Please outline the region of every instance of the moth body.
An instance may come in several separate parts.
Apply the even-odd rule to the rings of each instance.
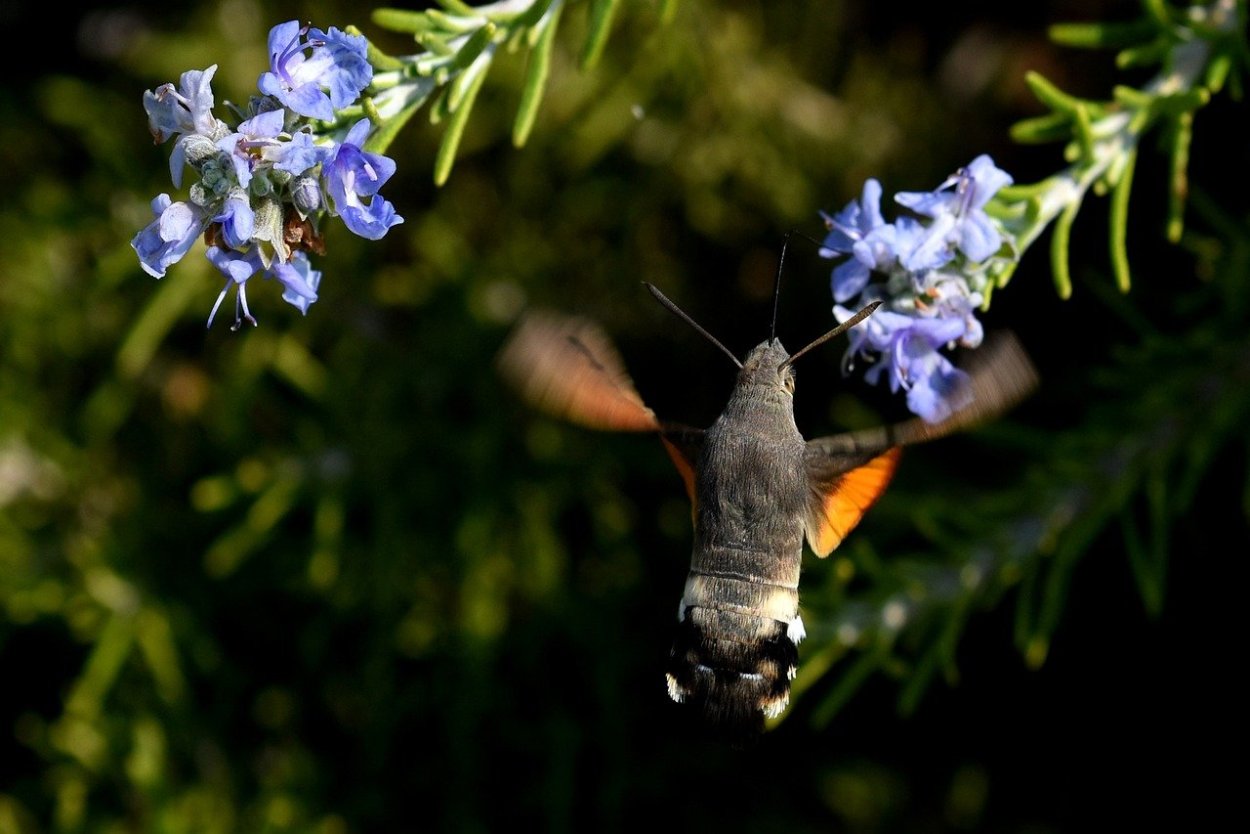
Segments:
[[[694,537],[690,570],[678,614],[678,628],[666,672],[670,697],[698,708],[711,723],[734,729],[750,728],[785,708],[798,659],[797,644],[804,634],[798,608],[798,588],[809,487],[803,462],[805,443],[793,420],[793,370],[779,367],[789,355],[776,340],[761,344],[747,357],[725,410],[707,431],[695,467]]]

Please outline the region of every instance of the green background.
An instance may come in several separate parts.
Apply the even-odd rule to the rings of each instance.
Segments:
[[[259,278],[248,293],[258,329],[203,328],[220,283],[198,246],[159,283],[142,272],[128,243],[168,184],[168,147],[151,146],[141,92],[217,62],[216,100],[247,98],[263,65],[267,28],[295,16],[321,26],[355,24],[391,54],[415,51],[411,43],[371,26],[364,6],[232,1],[187,6],[0,4],[10,67],[0,91],[0,793],[0,832],[207,832],[546,831],[1061,831],[1173,821],[1188,831],[1225,805],[1232,779],[1208,750],[1228,747],[1246,709],[1230,680],[1242,655],[1246,531],[1246,146],[1236,103],[1218,100],[1197,118],[1189,234],[1179,247],[1162,241],[1166,159],[1144,146],[1129,236],[1136,286],[1126,298],[1111,289],[1102,202],[1088,204],[1074,233],[1074,299],[1055,297],[1043,240],[985,316],[987,327],[1015,329],[1039,365],[1043,387],[1002,424],[908,452],[893,487],[833,559],[804,567],[805,659],[834,644],[836,612],[909,594],[937,601],[898,637],[857,645],[811,679],[782,724],[750,751],[710,743],[665,693],[662,671],[688,560],[689,514],[680,482],[654,439],[589,434],[528,413],[494,375],[493,358],[521,308],[542,305],[597,318],[617,341],[643,395],[660,415],[700,426],[713,421],[733,382],[733,367],[649,299],[639,281],[654,282],[739,355],[767,336],[773,275],[784,231],[823,234],[817,210],[836,211],[875,175],[887,192],[930,189],[982,151],[1024,183],[1061,167],[1060,148],[1011,145],[1008,125],[1041,112],[1021,80],[1028,69],[1091,98],[1146,75],[1117,75],[1109,55],[1056,48],[1045,27],[1072,17],[1127,19],[1135,4],[952,4],[681,2],[666,26],[649,3],[625,3],[599,67],[577,68],[585,8],[567,9],[546,98],[527,148],[507,142],[525,57],[501,57],[479,100],[447,186],[430,184],[439,128],[419,115],[389,151],[400,171],[384,190],[406,221],[374,244],[329,223],[320,299],[303,318]],[[839,373],[841,347],[831,345],[799,367],[797,422],[808,437],[903,415],[899,401]],[[799,241],[788,254],[777,331],[792,350],[831,326],[827,263]],[[990,568],[977,594],[942,588],[977,558]]]

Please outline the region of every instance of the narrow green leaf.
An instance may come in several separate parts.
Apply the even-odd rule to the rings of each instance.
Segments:
[[[525,29],[506,24],[503,28],[503,35],[499,41],[508,54],[513,54],[523,47],[528,51],[536,40],[537,30],[533,28]]]
[[[364,98],[360,103],[335,111],[336,120],[339,125],[349,125],[368,115],[364,106]]]
[[[589,27],[587,39],[583,47],[581,58],[581,64],[584,69],[593,68],[597,63],[601,55],[606,42],[619,0],[591,0]]]
[[[551,67],[551,49],[555,42],[555,31],[560,20],[561,8],[556,8],[531,52],[525,68],[525,86],[521,90],[521,100],[516,109],[516,118],[512,123],[512,145],[521,148],[529,138],[546,86],[547,76]]]
[[[185,680],[178,659],[178,653],[169,621],[163,613],[151,607],[145,607],[135,616],[135,636],[138,647],[157,685],[157,690],[164,700],[170,703],[178,703],[186,689]]]
[[[475,31],[458,51],[452,62],[452,67],[464,70],[468,69],[490,45],[498,29],[494,23],[488,22],[483,26]]]
[[[136,379],[147,369],[178,320],[192,304],[199,291],[195,280],[170,280],[160,282],[159,288],[149,296],[142,311],[128,329],[126,337],[117,352],[115,363],[118,376],[127,381]]]
[[[70,713],[91,718],[100,714],[106,697],[113,686],[132,648],[134,639],[134,622],[131,616],[114,613],[108,619],[96,638],[83,671],[75,682],[66,699],[65,710]]]
[[[1119,103],[1130,108],[1147,108],[1154,105],[1158,97],[1153,94],[1143,92],[1135,88],[1125,85],[1114,85],[1113,90],[1113,98]]]
[[[1142,6],[1146,12],[1154,21],[1157,25],[1166,29],[1170,28],[1174,23],[1171,12],[1165,0],[1143,0]]]
[[[1144,133],[1155,119],[1154,111],[1148,109],[1136,111],[1131,115],[1126,129],[1130,135],[1139,136]]]
[[[1206,87],[1210,89],[1212,93],[1219,93],[1229,76],[1233,65],[1232,56],[1225,52],[1219,52],[1212,57],[1207,66],[1204,81]]]
[[[973,596],[965,589],[950,608],[947,620],[943,627],[936,644],[943,667],[953,669],[956,662],[956,656],[960,637],[971,611]]]
[[[1006,226],[1014,226],[1027,217],[1029,210],[1029,201],[1024,199],[1006,199],[1001,189],[999,193],[984,205],[984,210],[987,215]]]
[[[1110,207],[1110,223],[1109,236],[1111,261],[1117,285],[1121,292],[1127,293],[1130,288],[1130,271],[1127,246],[1128,206],[1138,149],[1134,147],[1126,156],[1126,165],[1114,187]]]
[[[415,38],[416,43],[431,53],[431,58],[436,59],[451,58],[457,51],[448,43],[446,34],[431,32],[418,33]],[[428,74],[428,72],[419,71],[419,74]],[[429,58],[425,63],[429,64]]]
[[[1211,92],[1201,86],[1178,94],[1156,98],[1154,112],[1166,116],[1174,116],[1195,111],[1206,105],[1210,100]]]
[[[1029,227],[1039,223],[1043,213],[1044,206],[1043,201],[1045,192],[1039,189],[1038,195],[1028,200],[1026,204],[1026,211],[1024,217],[1024,221]],[[1044,186],[1047,181],[1041,181],[1037,185]]]
[[[1003,273],[1006,272],[1009,280],[1011,270],[1005,269],[1001,269],[997,271],[991,270],[987,272],[988,276],[991,280],[987,283],[981,293],[982,297],[982,301],[979,309],[983,314],[990,309],[993,293],[996,287],[1000,286],[997,282],[1003,279]],[[1014,265],[1015,261],[1000,261],[999,263]]]
[[[1051,184],[1047,179],[1034,183],[1015,183],[1005,186],[998,191],[993,199],[995,203],[1014,203],[1034,200],[1033,198],[1050,190]]]
[[[1018,265],[1018,261],[1003,261],[1001,267],[991,267],[991,275],[994,280],[993,286],[1000,288],[1007,286]],[[989,288],[987,287],[986,299],[985,300],[988,304],[989,296]]]
[[[1103,484],[1092,505],[1083,508],[1063,530],[1045,581],[1034,638],[1029,650],[1034,651],[1036,641],[1041,640],[1043,647],[1047,646],[1061,620],[1074,570],[1082,555],[1086,553],[1106,526],[1128,502],[1139,482],[1140,474],[1135,467],[1116,473],[1113,479]]]
[[[1173,243],[1180,242],[1184,228],[1184,209],[1189,189],[1187,174],[1193,126],[1193,113],[1183,113],[1173,123],[1171,133],[1169,190],[1166,231],[1168,240]]]
[[[471,80],[461,92],[460,99],[452,107],[444,135],[436,155],[434,170],[434,182],[436,186],[443,186],[450,174],[461,138],[475,99],[487,75],[486,68],[472,75]],[[467,71],[461,78],[471,74]],[[450,101],[450,90],[446,99]]]
[[[1028,652],[1034,652],[1039,641],[1044,645],[1048,645],[1062,617],[1075,564],[1089,541],[1070,542],[1072,538],[1085,538],[1068,532],[1069,537],[1057,553],[1053,564],[1046,577],[1045,587],[1041,596],[1036,630],[1030,641]]]
[[[660,0],[660,6],[659,11],[661,23],[666,25],[671,22],[675,14],[677,5],[677,0]]]
[[[1049,649],[1049,638],[1040,634],[1035,634],[1028,641],[1024,653],[1026,665],[1031,669],[1036,670],[1043,666],[1047,658]]]
[[[963,632],[972,603],[971,595],[964,594],[955,601],[948,613],[939,636],[928,649],[909,676],[899,698],[899,709],[902,714],[909,715],[914,713],[934,674],[941,669],[947,670],[948,680],[954,676],[956,655],[960,636]]]
[[[1016,605],[1013,626],[1014,642],[1022,655],[1026,653],[1031,639],[1036,630],[1035,615],[1035,607],[1036,587],[1040,571],[1039,567],[1025,573],[1016,596]]]
[[[415,34],[433,29],[434,24],[424,11],[417,11],[389,8],[379,8],[372,11],[371,18],[374,24],[385,30],[409,34]]]
[[[480,54],[477,60],[466,68],[451,81],[448,88],[447,105],[449,111],[454,112],[460,107],[470,87],[479,87],[482,79],[488,73],[493,57],[493,47],[491,50]]]
[[[1105,46],[1104,35],[1101,25],[1094,23],[1062,23],[1048,26],[1048,36],[1050,40],[1059,45],[1078,48],[1087,48]]]
[[[1157,31],[1157,26],[1145,20],[1126,23],[1063,23],[1050,26],[1048,30],[1049,37],[1053,42],[1065,46],[1077,48],[1115,48],[1138,42],[1145,38],[1149,37]]]
[[[467,34],[478,31],[486,21],[475,12],[472,16],[449,15],[434,9],[428,9],[424,13],[438,28],[445,32],[457,34]]]
[[[1115,64],[1121,70],[1157,65],[1165,61],[1171,53],[1171,43],[1165,39],[1161,38],[1152,42],[1124,49],[1117,54]]]
[[[563,7],[556,8],[540,35],[538,40],[528,57],[525,80],[516,117],[514,121],[512,138],[514,146],[520,147],[524,146],[532,129],[545,89],[549,73],[551,55],[561,12]]]
[[[929,646],[915,666],[905,678],[905,683],[898,697],[898,711],[905,717],[913,715],[941,664],[941,652],[937,644]]]
[[[1062,91],[1039,73],[1031,71],[1026,73],[1025,80],[1033,93],[1041,102],[1054,110],[1065,113],[1074,114],[1078,107],[1083,106],[1083,101]]]
[[[1232,72],[1227,76],[1228,86],[1228,96],[1234,101],[1239,102],[1243,100],[1244,89],[1243,85],[1242,74],[1237,72]],[[1243,63],[1250,65],[1250,59],[1243,59]]]
[[[436,0],[439,5],[456,15],[467,16],[473,16],[477,14],[477,10],[465,3],[458,0]]]
[[[529,8],[518,16],[514,21],[514,25],[519,28],[528,28],[536,26],[551,6],[554,0],[536,0]]]
[[[1084,103],[1079,103],[1073,113],[1073,133],[1079,148],[1079,158],[1083,164],[1088,165],[1093,164],[1095,153],[1095,140],[1092,128],[1092,122],[1089,110]]]
[[[448,106],[448,88],[444,86],[439,88],[437,95],[429,111],[429,120],[432,125],[436,125],[440,123],[449,116],[451,112]]]
[[[437,78],[440,74],[445,75],[448,67],[453,59],[450,53],[446,54],[439,54],[432,49],[429,54],[419,57],[414,64],[415,71],[418,76],[435,78],[437,84],[445,83],[445,79]]]
[[[1212,462],[1216,450],[1227,438],[1222,434],[1218,437],[1213,437],[1211,431],[1190,437],[1185,451],[1181,456],[1183,471],[1177,481],[1175,506],[1178,513],[1183,516],[1191,507],[1198,488],[1202,483]]]
[[[1021,143],[1036,144],[1063,140],[1069,138],[1070,132],[1071,115],[1063,112],[1053,112],[1043,116],[1030,118],[1019,121],[1012,125],[1010,129],[1011,138],[1015,141]]]
[[[366,59],[373,68],[378,71],[387,71],[400,70],[404,67],[404,63],[398,59],[386,54],[376,47],[371,40],[366,39]],[[355,36],[364,36],[360,29],[353,25],[347,25],[344,30],[347,34]]]
[[[1066,300],[1070,298],[1072,293],[1072,286],[1069,263],[1069,248],[1071,229],[1080,206],[1080,202],[1074,202],[1065,207],[1061,214],[1056,218],[1052,232],[1051,249],[1051,260],[1052,272],[1059,298]]]
[[[243,523],[225,533],[210,545],[204,556],[204,569],[213,577],[225,577],[234,572],[247,557],[261,548],[277,523],[288,514],[295,502],[301,485],[301,479],[294,477],[279,477],[267,486],[250,507]]]
[[[1126,507],[1120,514],[1120,522],[1121,536],[1136,586],[1148,610],[1152,609],[1149,600],[1153,595],[1152,588],[1155,582],[1151,576],[1150,558],[1137,525],[1134,520],[1131,508]]]

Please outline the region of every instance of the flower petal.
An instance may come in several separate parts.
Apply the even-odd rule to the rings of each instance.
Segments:
[[[871,275],[871,271],[868,266],[855,258],[849,258],[832,270],[831,283],[834,300],[839,303],[843,303],[859,294],[867,284]]]
[[[965,217],[957,229],[957,246],[970,261],[977,263],[984,261],[998,251],[1001,245],[1002,237],[992,220],[983,212],[978,211]]]

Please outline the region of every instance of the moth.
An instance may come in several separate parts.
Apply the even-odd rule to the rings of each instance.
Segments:
[[[657,434],[681,476],[692,505],[694,535],[689,573],[678,610],[678,624],[665,671],[670,698],[697,710],[714,730],[733,738],[748,739],[762,732],[764,720],[780,714],[787,706],[805,629],[800,615],[798,589],[804,541],[818,557],[826,557],[857,524],[890,483],[904,445],[935,439],[999,414],[1026,396],[1037,384],[1035,369],[1014,337],[1002,335],[980,347],[969,372],[967,404],[936,425],[917,418],[891,425],[805,440],[794,423],[794,360],[871,314],[871,306],[791,356],[774,335],[751,350],[742,361],[648,283],[649,292],[729,356],[740,369],[724,411],[707,430],[659,419],[641,400],[614,346],[597,325],[585,319],[538,311],[524,315],[498,357],[499,370],[529,403],[546,413],[592,429]]]

